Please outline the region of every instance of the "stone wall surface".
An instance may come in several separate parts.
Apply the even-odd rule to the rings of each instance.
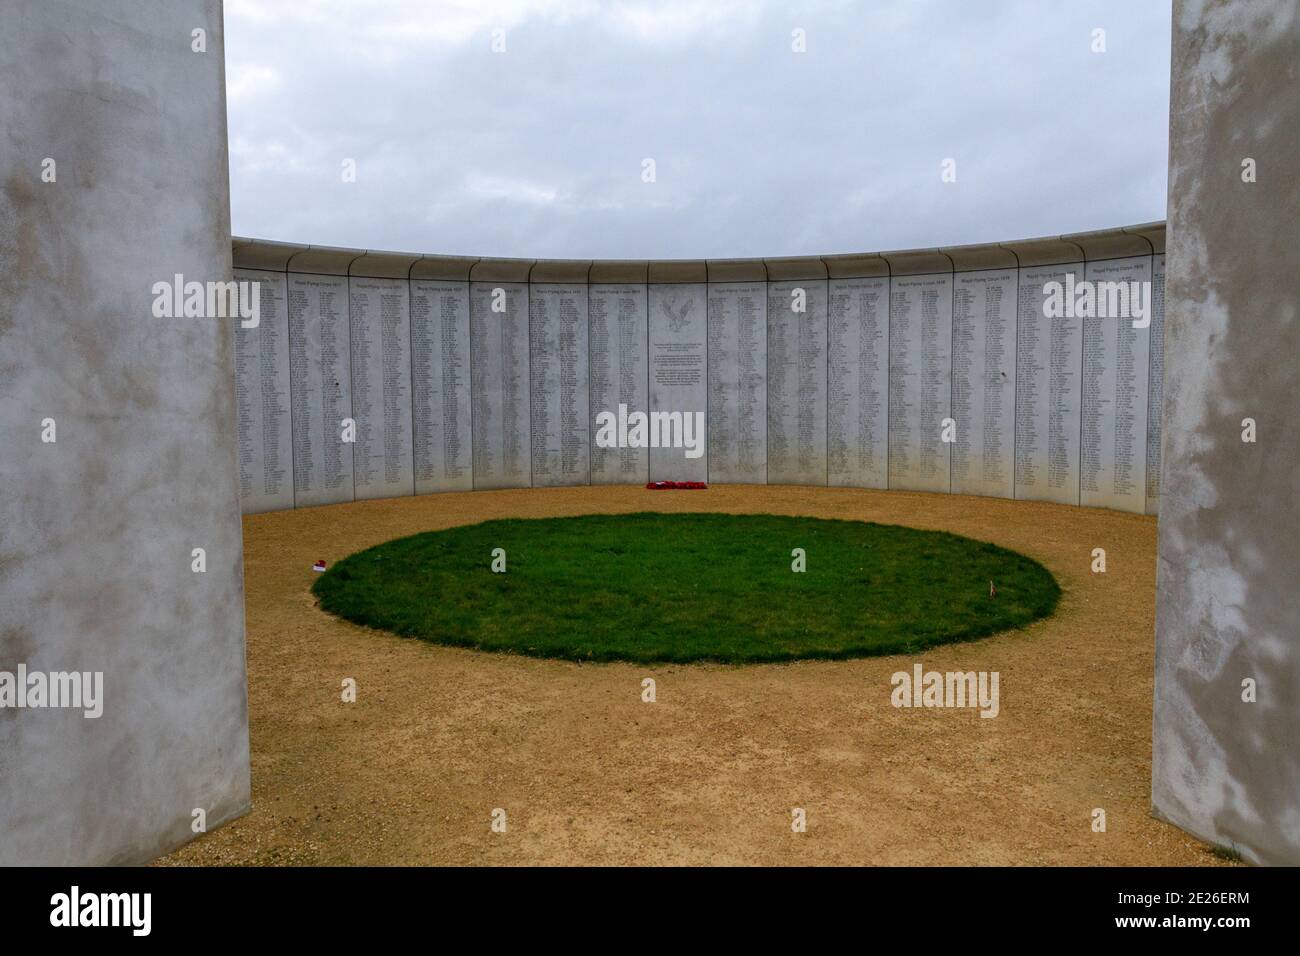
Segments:
[[[250,512],[289,506],[284,489],[295,488],[295,506],[446,490],[685,480],[909,489],[1054,501],[1156,513],[1159,499],[1164,226],[1158,223],[1071,236],[929,250],[779,259],[631,261],[507,260],[374,252],[235,239],[233,254],[242,276],[279,268],[268,303],[288,288],[289,350],[273,351],[269,332],[240,329],[240,404],[244,506]],[[1124,317],[1046,316],[1047,283],[1146,282],[1157,309],[1140,330]],[[703,415],[699,454],[686,455],[684,428]],[[283,451],[283,420],[283,408],[292,408],[292,454]],[[613,447],[601,435],[605,414],[619,422]],[[344,420],[356,420],[356,442],[341,442]],[[662,436],[654,414],[669,416]]]
[[[1163,348],[1163,464],[1158,551],[1153,764],[1154,813],[1211,842],[1234,847],[1249,861],[1300,865],[1300,603],[1296,592],[1300,571],[1300,332],[1296,293],[1300,257],[1300,5],[1293,0],[1179,0],[1174,7],[1170,128],[1169,229]]]
[[[222,14],[220,0],[47,0],[4,4],[0,41],[0,334],[0,683],[27,671],[25,707],[0,686],[0,864],[140,864],[193,838],[198,809],[209,830],[250,808],[240,502],[280,508],[294,504],[288,428],[290,348],[285,274],[263,275],[264,323],[236,341],[230,318],[162,315],[175,298],[155,292],[154,283],[231,281]],[[39,697],[32,674],[75,674],[92,693],[102,673],[101,716]],[[71,675],[60,686],[76,694]]]
[[[761,261],[750,266],[764,276],[732,281],[711,281],[708,292],[708,477],[711,482],[764,483],[768,480],[767,446],[767,284]]]

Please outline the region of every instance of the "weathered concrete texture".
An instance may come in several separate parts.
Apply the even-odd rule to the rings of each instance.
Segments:
[[[231,269],[221,4],[216,0],[12,0],[4,5],[0,35],[0,87],[6,108],[0,134],[0,657],[0,670],[103,672],[103,716],[88,720],[80,709],[0,709],[0,864],[131,864],[145,861],[192,838],[192,812],[202,808],[209,829],[247,811],[250,799],[243,621],[242,547],[237,462],[233,319],[154,317],[152,285],[181,274],[189,281],[230,281]],[[206,30],[206,52],[191,52],[192,30]],[[56,181],[42,182],[42,160],[55,160]],[[191,570],[196,547],[206,551],[206,572]],[[44,419],[55,420],[55,442],[42,441]]]
[[[1158,253],[1152,256],[1152,316],[1149,334],[1146,472],[1146,514],[1158,514],[1161,483],[1161,411],[1163,407],[1163,350],[1165,315],[1165,283],[1166,259],[1162,237]]]
[[[1164,473],[1160,508],[1153,764],[1153,812],[1207,840],[1236,847],[1252,862],[1300,864],[1300,605],[1295,592],[1300,573],[1300,323],[1297,319],[1296,282],[1300,265],[1300,7],[1294,0],[1223,0],[1174,4],[1165,363]],[[1246,417],[1257,423],[1257,442],[1241,440]],[[1243,182],[1243,159],[1255,160],[1257,182]],[[1243,680],[1256,682],[1258,701],[1243,702]]]

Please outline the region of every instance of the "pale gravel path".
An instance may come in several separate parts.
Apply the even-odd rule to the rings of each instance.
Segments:
[[[720,485],[705,491],[654,492],[624,486],[441,494],[251,516],[244,523],[254,811],[164,859],[163,864],[1215,864],[1203,844],[1149,816],[1156,519],[1101,510],[996,499],[848,489]],[[753,666],[578,664],[446,648],[359,628],[320,613],[309,593],[313,559],[335,561],[363,547],[415,532],[500,517],[533,517],[636,510],[777,513],[874,520],[965,534],[1029,554],[1055,573],[1065,592],[1057,615],[1026,630],[928,651],[919,658],[929,670],[999,670],[1002,715],[989,721],[970,711],[893,709],[889,675],[914,663],[905,657]],[[508,811],[508,833],[492,834],[488,817],[496,806]],[[808,833],[792,834],[789,814],[796,805],[807,810]],[[1093,547],[1107,550],[1107,574],[1089,572]],[[357,679],[359,702],[340,702],[340,681]],[[644,676],[657,680],[658,703],[640,702]],[[1091,832],[1094,807],[1107,810],[1108,832]]]

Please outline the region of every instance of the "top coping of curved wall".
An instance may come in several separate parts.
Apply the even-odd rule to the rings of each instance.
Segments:
[[[234,268],[361,277],[464,281],[584,284],[656,284],[806,280],[902,276],[1044,266],[1165,253],[1165,222],[1153,222],[1119,228],[1004,242],[922,249],[800,257],[660,260],[581,260],[486,258],[408,253],[310,245],[236,237],[231,240]]]

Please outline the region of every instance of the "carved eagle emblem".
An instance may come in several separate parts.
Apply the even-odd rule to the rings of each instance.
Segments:
[[[696,302],[692,299],[686,299],[676,311],[667,301],[660,301],[660,309],[668,319],[671,332],[675,334],[680,334],[688,327],[691,313]]]

